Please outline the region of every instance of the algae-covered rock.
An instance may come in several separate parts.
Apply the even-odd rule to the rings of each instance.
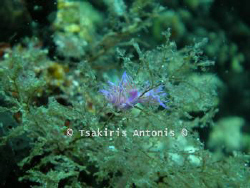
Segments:
[[[223,148],[227,151],[229,151],[240,150],[242,146],[243,140],[241,129],[245,122],[243,118],[235,116],[236,117],[229,117],[220,119],[215,125],[209,139],[209,145],[211,148],[215,148],[219,150],[223,149]]]

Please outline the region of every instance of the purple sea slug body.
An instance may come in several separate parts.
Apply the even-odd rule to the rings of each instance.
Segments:
[[[106,99],[109,103],[113,104],[113,106],[120,110],[128,109],[133,107],[134,106],[139,103],[144,104],[156,104],[160,105],[165,108],[167,108],[163,101],[161,100],[166,94],[163,90],[163,86],[161,85],[154,88],[148,89],[151,87],[149,87],[143,91],[143,92],[138,89],[132,81],[131,77],[126,74],[126,72],[124,72],[122,77],[120,81],[117,85],[109,81],[109,83],[108,81],[109,87],[106,89],[99,90],[104,95]]]

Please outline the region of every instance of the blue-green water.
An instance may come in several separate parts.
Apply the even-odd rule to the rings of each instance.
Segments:
[[[250,134],[249,121],[250,102],[249,73],[250,17],[248,11],[249,1],[197,0],[173,0],[169,1],[159,0],[53,0],[49,1],[25,0],[1,0],[0,5],[0,182],[0,187],[90,187],[137,187],[168,187],[173,188],[202,187],[250,187],[249,168]]]

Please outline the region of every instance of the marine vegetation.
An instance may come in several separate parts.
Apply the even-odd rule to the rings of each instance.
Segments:
[[[235,144],[232,150],[224,148],[225,137],[233,142],[229,133],[223,134],[225,129],[216,128],[211,137],[210,144],[203,138],[209,134],[207,130],[217,126],[214,119],[219,110],[219,93],[222,82],[214,71],[217,59],[209,59],[204,52],[209,44],[208,38],[204,37],[189,41],[187,45],[178,46],[177,42],[185,35],[178,35],[183,32],[180,14],[177,20],[175,16],[168,17],[173,11],[151,0],[143,0],[130,1],[116,0],[111,4],[109,0],[97,1],[74,1],[58,0],[56,19],[50,24],[54,34],[50,36],[54,46],[47,45],[39,34],[22,38],[19,42],[4,50],[0,60],[0,134],[1,159],[12,164],[7,169],[6,162],[1,163],[3,171],[1,186],[45,187],[51,188],[105,187],[126,188],[135,187],[141,188],[160,187],[180,188],[237,187],[247,188],[250,184],[249,155],[237,149],[240,144]],[[172,20],[170,26],[155,24],[165,16]],[[242,121],[236,129],[238,137],[241,137],[240,128]],[[107,7],[105,11],[97,7]]]

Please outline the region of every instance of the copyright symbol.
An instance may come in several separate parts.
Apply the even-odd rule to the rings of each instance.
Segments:
[[[184,128],[183,128],[181,132],[182,136],[185,137],[188,135],[188,130]]]
[[[72,136],[73,134],[73,129],[69,129],[71,128],[67,129],[67,134],[65,135],[69,136]]]

